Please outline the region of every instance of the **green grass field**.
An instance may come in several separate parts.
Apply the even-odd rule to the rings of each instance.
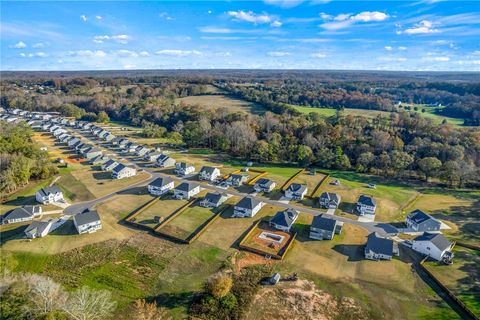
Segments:
[[[248,102],[244,100],[233,98],[227,95],[220,95],[205,95],[191,96],[179,98],[174,101],[179,104],[183,103],[187,105],[198,105],[208,109],[215,110],[221,108],[226,108],[232,111],[245,112],[249,113],[258,114],[263,113],[265,110],[258,105]]]
[[[184,211],[177,216],[167,224],[161,228],[161,232],[172,235],[181,239],[186,239],[211,217],[216,213],[213,210],[201,207],[197,205],[193,204]]]
[[[154,221],[154,217],[158,216],[164,219],[170,216],[176,211],[180,208],[189,202],[186,200],[179,200],[175,199],[170,195],[164,195],[160,200],[150,207],[136,216],[134,222],[140,224],[153,228],[159,224]]]

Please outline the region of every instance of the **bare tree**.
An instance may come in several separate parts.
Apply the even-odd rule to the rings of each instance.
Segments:
[[[44,276],[33,274],[27,274],[23,276],[23,282],[27,284],[29,295],[28,297],[31,303],[31,311],[39,313],[46,313],[61,309],[66,300],[67,295],[66,294],[60,285],[49,278]]]
[[[71,293],[64,306],[63,310],[74,320],[98,320],[107,318],[114,311],[116,304],[111,298],[111,292],[104,290],[92,290],[85,286]]]
[[[136,320],[169,320],[172,318],[167,315],[166,309],[162,308],[158,308],[155,302],[149,303],[144,300],[145,299],[135,300],[131,310],[131,314],[129,315],[129,319]]]

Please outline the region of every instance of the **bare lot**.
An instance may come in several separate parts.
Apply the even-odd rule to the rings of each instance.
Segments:
[[[189,202],[185,200],[179,200],[175,199],[170,195],[165,195],[158,201],[153,205],[142,212],[135,217],[133,222],[147,226],[153,228],[159,224],[154,221],[154,217],[157,216],[165,219],[171,215],[180,208]]]
[[[207,208],[200,207],[194,203],[167,224],[161,228],[161,232],[164,233],[169,234],[181,239],[186,239],[194,232],[203,224],[215,214],[215,211]]]
[[[198,105],[209,109],[213,109],[226,108],[230,111],[236,111],[252,113],[262,113],[263,109],[259,106],[253,104],[244,100],[233,98],[226,95],[201,95],[197,96],[190,96],[176,99],[176,103],[183,103],[187,105]]]

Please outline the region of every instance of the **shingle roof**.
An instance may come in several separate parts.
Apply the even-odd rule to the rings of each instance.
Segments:
[[[307,186],[303,184],[293,183],[292,184],[291,183],[287,189],[288,190],[297,193],[303,193],[307,188]]]
[[[364,205],[368,206],[372,206],[372,207],[376,206],[376,202],[374,198],[370,196],[366,195],[361,195],[358,200],[358,203]]]
[[[256,207],[262,202],[254,198],[247,196],[243,198],[235,205],[238,207],[243,208],[250,209],[250,210]]]
[[[77,226],[79,226],[97,221],[100,221],[100,218],[97,212],[98,211],[88,211],[80,213],[79,213],[74,216],[74,222],[75,220]]]
[[[265,186],[269,186],[274,182],[270,180],[265,178],[259,178],[261,179],[257,180],[255,184],[258,185]]]
[[[32,217],[34,213],[33,212],[33,211],[28,209],[24,207],[20,207],[22,208],[17,208],[10,211],[3,216],[2,220],[7,220],[20,219]]]
[[[290,208],[283,211],[277,212],[275,216],[271,219],[271,222],[277,224],[275,225],[279,225],[290,228],[298,216],[299,212],[295,210]]]
[[[414,241],[429,241],[434,245],[441,251],[443,251],[448,248],[453,244],[447,240],[442,234],[434,234],[426,232],[424,234],[419,236],[414,239]]]
[[[199,186],[195,184],[187,182],[183,182],[174,189],[176,190],[188,192]]]
[[[217,203],[224,197],[226,196],[220,193],[207,193],[204,198],[206,200],[209,202],[217,204],[215,203]]]
[[[330,201],[334,201],[338,202],[339,199],[337,194],[335,193],[324,192],[320,195],[320,199],[324,199]]]
[[[47,228],[49,228],[52,223],[52,221],[51,219],[47,221],[34,221],[23,231],[26,233],[33,233],[31,234],[37,233],[41,233]]]
[[[173,180],[171,178],[167,177],[160,177],[156,179],[149,184],[150,186],[161,187],[162,187],[172,182]]]
[[[61,191],[55,184],[54,186],[43,188],[38,191],[42,196],[49,196],[51,194],[61,193]]]
[[[417,224],[419,224],[431,219],[436,221],[436,219],[420,210],[417,209],[408,214],[408,218],[415,222]]]
[[[204,172],[210,174],[214,172],[217,168],[208,166],[204,166],[202,167],[200,172]]]
[[[311,227],[318,229],[323,230],[334,232],[337,222],[336,220],[326,216],[327,215],[319,215],[314,217],[312,222]]]
[[[379,237],[377,235],[374,231],[367,238],[366,251],[371,251],[378,254],[383,254],[389,256],[393,256],[393,240]]]

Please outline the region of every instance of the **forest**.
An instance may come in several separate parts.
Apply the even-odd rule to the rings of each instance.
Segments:
[[[480,131],[473,128],[455,128],[447,124],[437,125],[419,114],[397,109],[387,117],[372,119],[345,115],[340,112],[326,120],[315,114],[302,115],[287,105],[294,104],[339,108],[350,107],[393,111],[397,101],[412,103],[440,103],[457,116],[463,115],[473,123],[479,119],[479,83],[470,80],[440,82],[435,77],[434,81],[415,78],[390,78],[383,80],[372,76],[352,81],[331,78],[315,81],[294,73],[290,79],[285,74],[277,79],[259,76],[256,80],[249,72],[238,77],[200,73],[190,75],[180,72],[179,74],[151,76],[83,77],[36,77],[25,79],[16,78],[4,79],[1,84],[3,94],[0,101],[3,108],[58,111],[67,116],[93,121],[106,116],[114,120],[120,120],[144,127],[145,135],[151,137],[167,137],[177,144],[193,147],[209,148],[217,152],[227,153],[233,157],[267,163],[297,163],[302,166],[316,165],[320,167],[371,173],[399,179],[423,179],[436,178],[452,186],[478,186],[480,182]],[[260,115],[230,111],[227,107],[213,110],[174,102],[175,98],[203,94],[213,85],[234,95],[264,106],[265,112]]]

